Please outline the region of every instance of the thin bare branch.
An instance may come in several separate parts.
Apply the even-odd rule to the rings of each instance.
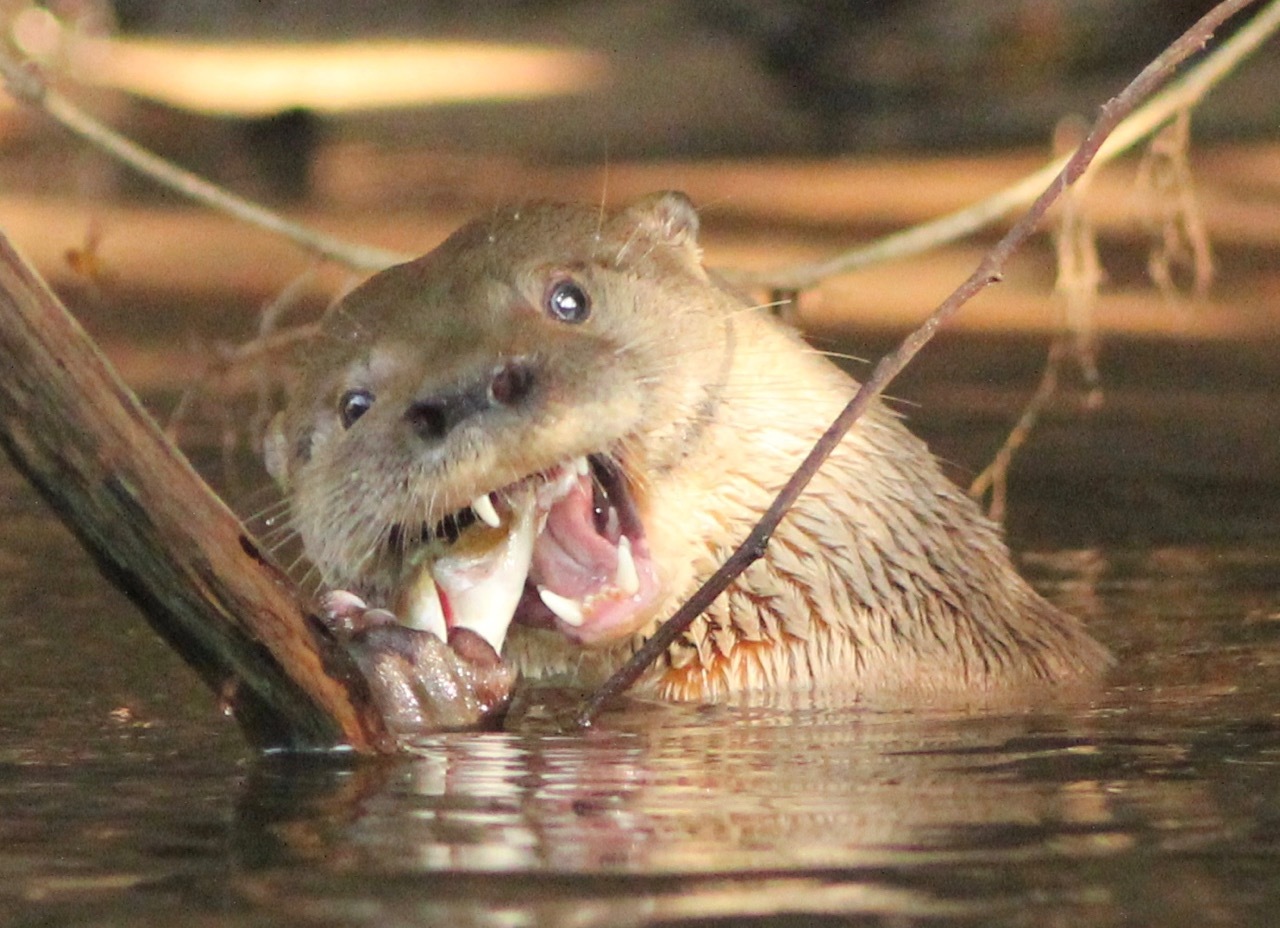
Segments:
[[[69,130],[154,180],[215,209],[284,236],[306,249],[357,270],[374,271],[407,259],[404,255],[339,239],[294,222],[166,162],[96,120],[48,86],[34,67],[19,63],[0,52],[0,75],[14,98],[40,108]],[[818,263],[757,272],[723,269],[724,277],[739,287],[789,291],[808,289],[828,277],[921,253],[972,234],[1025,206],[1059,173],[1065,161],[1059,159],[985,200],[958,211],[893,234]],[[1114,159],[1160,128],[1177,113],[1195,106],[1202,97],[1280,28],[1280,0],[1274,0],[1211,55],[1118,126],[1096,158],[1099,164]]]
[[[763,271],[723,271],[724,276],[738,287],[765,290],[802,290],[812,288],[825,279],[869,266],[919,254],[968,236],[1028,205],[1062,171],[1067,159],[1060,158],[986,199],[955,212],[887,236],[819,262]],[[1280,0],[1273,0],[1210,56],[1119,124],[1096,155],[1095,164],[1105,164],[1131,149],[1177,115],[1195,106],[1203,96],[1280,28]]]
[[[1148,211],[1147,221],[1153,240],[1148,260],[1149,275],[1160,291],[1172,303],[1180,298],[1180,277],[1188,277],[1190,296],[1200,298],[1206,294],[1213,279],[1214,263],[1207,228],[1195,192],[1189,160],[1190,136],[1190,114],[1184,112],[1155,136],[1139,169],[1137,183]]]
[[[17,62],[0,50],[0,75],[11,95],[17,100],[37,107],[74,134],[103,150],[126,165],[170,189],[196,202],[268,231],[281,235],[313,254],[360,270],[375,271],[408,259],[406,255],[341,239],[284,217],[278,213],[230,192],[152,153],[98,121],[48,85],[33,64]]]
[[[1052,343],[1038,384],[1017,421],[987,467],[973,479],[968,490],[969,495],[979,501],[989,492],[991,496],[987,512],[992,519],[999,521],[1003,520],[1007,498],[1007,477],[1014,455],[1026,441],[1057,389],[1063,364],[1069,354],[1073,337],[1066,332],[1057,336]]]
[[[1063,326],[1051,345],[1039,382],[1014,425],[989,464],[972,482],[968,490],[970,496],[979,501],[989,492],[988,516],[1002,522],[1006,509],[1008,475],[1015,455],[1027,440],[1041,416],[1056,394],[1064,363],[1070,357],[1080,369],[1087,397],[1086,404],[1091,408],[1100,402],[1101,394],[1098,375],[1096,330],[1094,314],[1103,276],[1094,227],[1086,213],[1085,202],[1090,180],[1097,174],[1086,172],[1061,198],[1055,234],[1057,277],[1055,290],[1063,309]],[[1082,134],[1071,132],[1070,144],[1062,147],[1069,150],[1078,146]],[[1073,127],[1063,125],[1055,135],[1062,135]]]
[[[638,652],[588,699],[576,720],[580,726],[588,726],[606,702],[630,687],[749,565],[763,556],[774,530],[820,467],[854,423],[935,334],[974,295],[1000,279],[1004,264],[1035,230],[1061,193],[1085,172],[1118,124],[1171,75],[1185,59],[1204,47],[1219,26],[1254,0],[1224,0],[1161,53],[1117,96],[1106,103],[1083,142],[1018,222],[986,254],[975,271],[892,353],[881,359],[869,377],[811,450],[746,539],[725,562],[641,648]],[[1280,12],[1280,2],[1272,5]]]

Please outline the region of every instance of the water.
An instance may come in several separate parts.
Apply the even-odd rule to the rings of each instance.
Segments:
[[[1027,573],[1050,598],[1084,618],[1120,659],[1115,675],[1088,702],[975,714],[886,711],[853,706],[664,706],[635,700],[608,713],[585,735],[559,735],[536,714],[520,731],[424,738],[414,759],[377,763],[251,756],[209,695],[91,566],[36,498],[6,466],[0,474],[0,874],[0,922],[25,925],[640,925],[1230,925],[1271,924],[1280,901],[1280,473],[1274,418],[1275,346],[1206,345],[1179,349],[1177,372],[1154,375],[1139,362],[1170,347],[1135,344],[1110,368],[1113,387],[1103,414],[1050,417],[1013,486],[1010,531]],[[981,463],[1025,377],[1014,377],[979,406],[971,398],[998,345],[953,339],[900,390],[925,404],[911,415],[949,461]],[[570,694],[545,693],[537,705],[552,717],[572,706]],[[1229,355],[1234,378],[1206,386],[1202,374]]]

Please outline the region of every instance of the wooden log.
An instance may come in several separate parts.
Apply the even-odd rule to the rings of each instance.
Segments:
[[[0,444],[87,549],[105,575],[137,604],[153,627],[182,655],[234,714],[250,743],[262,749],[323,750],[345,747],[364,754],[391,751],[396,746],[370,696],[367,685],[348,653],[308,611],[301,594],[165,436],[54,294],[0,232]]]

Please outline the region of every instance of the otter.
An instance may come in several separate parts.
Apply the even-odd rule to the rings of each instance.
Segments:
[[[653,195],[613,213],[574,204],[533,204],[504,208],[461,228],[428,255],[376,275],[345,297],[325,318],[294,396],[271,429],[266,463],[286,494],[291,525],[325,586],[346,592],[331,612],[346,621],[368,609],[381,629],[394,614],[402,666],[414,663],[405,641],[446,641],[465,629],[471,655],[479,638],[520,675],[594,685],[620,666],[741,540],[858,384],[787,327],[722,285],[701,263],[696,210],[682,193]],[[640,681],[641,690],[672,700],[715,700],[746,692],[836,689],[851,695],[923,702],[1089,678],[1109,663],[1108,654],[1075,619],[1046,602],[1017,574],[999,529],[942,472],[924,444],[879,402],[848,433],[778,528],[763,559],[750,566]]]

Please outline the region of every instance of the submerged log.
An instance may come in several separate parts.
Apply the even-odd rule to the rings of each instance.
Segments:
[[[250,743],[262,749],[322,750],[346,747],[363,754],[396,749],[364,678],[347,651],[309,611],[304,598],[166,437],[54,294],[0,232],[0,444],[86,548],[107,577],[136,603],[152,626],[192,666],[234,714]]]

